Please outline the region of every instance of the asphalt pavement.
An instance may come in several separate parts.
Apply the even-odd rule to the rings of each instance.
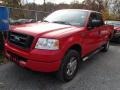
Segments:
[[[43,73],[35,72],[28,70],[22,68],[18,66],[13,63],[9,63],[4,65],[0,65],[0,90],[120,90],[120,44],[112,44],[110,47],[109,51],[106,53],[100,52],[95,55],[90,59],[83,63],[80,67],[80,69],[78,73],[75,78],[71,82],[65,83],[63,83],[59,81],[56,79],[54,74],[47,74]]]

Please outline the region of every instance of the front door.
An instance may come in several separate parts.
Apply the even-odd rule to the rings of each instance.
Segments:
[[[100,47],[101,43],[100,42],[101,38],[100,37],[100,26],[97,26],[93,27],[89,25],[91,25],[91,21],[93,20],[97,20],[97,18],[98,18],[96,13],[91,13],[88,23],[88,25],[85,37],[84,38],[84,46],[85,50],[84,55],[86,55],[90,53]]]

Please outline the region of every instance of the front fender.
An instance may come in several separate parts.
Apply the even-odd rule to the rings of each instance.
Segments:
[[[81,49],[82,47],[82,43],[83,41],[81,40],[83,39],[78,36],[74,37],[73,35],[71,38],[71,36],[67,38],[65,38],[63,39],[61,43],[62,43],[61,48],[62,53],[63,51],[63,57],[69,49],[74,45],[80,45]]]

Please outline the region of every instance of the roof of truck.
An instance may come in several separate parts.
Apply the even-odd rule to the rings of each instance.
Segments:
[[[92,13],[90,12],[100,13],[100,12],[92,10],[80,9],[60,9],[63,10],[75,10],[82,11],[86,11]]]

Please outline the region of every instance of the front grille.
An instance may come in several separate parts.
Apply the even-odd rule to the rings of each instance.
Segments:
[[[26,49],[30,48],[33,41],[34,37],[29,35],[19,33],[13,32],[10,31],[8,34],[8,41],[13,44],[25,49]]]

